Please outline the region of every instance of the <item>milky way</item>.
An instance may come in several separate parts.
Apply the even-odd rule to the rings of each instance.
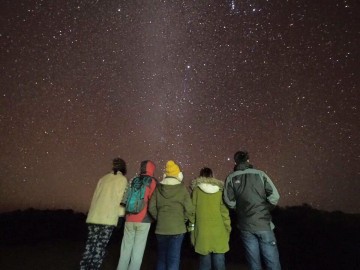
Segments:
[[[151,159],[157,164],[156,176],[161,179],[166,161],[172,159],[180,164],[187,186],[203,166],[210,166],[221,181],[233,170],[233,153],[243,148],[250,152],[250,162],[269,175],[279,190],[281,197],[280,206],[308,204],[317,209],[359,212],[360,149],[359,144],[359,66],[360,6],[358,1],[293,0],[195,1],[152,1],[148,0],[130,1],[101,0],[81,1],[6,1],[1,1],[1,20],[0,165],[0,211],[28,208],[70,208],[81,211],[87,211],[97,180],[110,169],[112,157],[120,156],[127,161],[129,179],[137,173],[140,160]]]

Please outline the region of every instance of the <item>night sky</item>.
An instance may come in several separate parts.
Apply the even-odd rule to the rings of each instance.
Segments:
[[[187,186],[204,165],[211,167],[217,178],[224,180],[234,167],[233,155],[237,150],[246,149],[250,154],[250,162],[270,176],[280,193],[280,207],[308,204],[317,209],[360,213],[360,156],[359,85],[360,1],[332,0],[209,0],[172,0],[99,0],[49,1],[2,0],[0,6],[1,85],[0,101],[0,211],[30,208],[49,209],[69,208],[79,211],[87,211],[98,179],[110,170],[112,158],[120,156],[128,163],[128,179],[137,174],[141,160],[152,159],[157,165],[156,177],[162,178],[166,161],[172,159],[180,164]]]

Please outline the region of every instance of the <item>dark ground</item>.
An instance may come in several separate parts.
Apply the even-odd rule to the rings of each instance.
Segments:
[[[85,243],[87,231],[85,221],[85,215],[81,213],[75,213],[71,210],[39,210],[30,209],[26,210],[0,214],[0,270],[66,270],[79,269],[79,264]],[[278,208],[273,212],[274,222],[277,227],[275,232],[277,237],[283,270],[331,270],[335,269],[360,270],[360,214],[347,214],[340,212],[326,212],[313,209],[307,205],[297,207]],[[230,251],[226,254],[227,270],[246,270],[244,254],[237,230],[234,225],[230,243]],[[108,247],[108,251],[103,266],[103,270],[115,270],[117,265],[122,235],[122,228],[116,228]],[[154,232],[154,226],[152,226],[149,236],[141,270],[154,270],[156,263],[156,244]],[[189,238],[185,238],[182,251],[181,269],[197,269],[198,258],[190,244]]]
[[[79,264],[84,246],[84,241],[74,240],[61,240],[60,239],[47,242],[43,242],[35,244],[27,244],[4,246],[0,246],[0,269],[5,270],[18,270],[22,269],[41,270],[50,270],[79,269]],[[120,239],[116,234],[107,248],[107,254],[102,267],[103,270],[115,270],[117,265],[120,254]],[[191,249],[187,250],[188,246],[184,242],[184,247],[182,255],[181,269],[197,269],[197,257]],[[144,256],[143,264],[141,270],[154,270],[156,263],[156,246],[152,245],[148,243]],[[239,270],[247,269],[243,262],[227,262],[227,269],[232,270],[238,269]]]

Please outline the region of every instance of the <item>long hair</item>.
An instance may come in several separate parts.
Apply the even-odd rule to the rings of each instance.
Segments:
[[[118,170],[119,171],[124,175],[126,175],[127,171],[126,163],[123,159],[119,158],[115,158],[114,160],[113,158],[113,169],[112,169],[115,175],[117,175]]]

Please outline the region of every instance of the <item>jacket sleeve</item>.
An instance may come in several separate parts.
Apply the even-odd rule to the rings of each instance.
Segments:
[[[118,204],[119,210],[119,217],[121,217],[125,216],[125,207],[121,203],[122,200],[125,195],[125,191],[127,186],[127,179],[125,176],[124,179],[119,186],[119,195],[120,203]]]
[[[152,180],[149,187],[150,189],[148,197],[149,195],[149,198],[150,200],[156,188],[157,184],[156,180],[154,179],[152,179]]]
[[[149,203],[149,209],[148,209],[151,216],[156,220],[157,220],[157,191],[156,188],[152,195]]]
[[[94,206],[95,208],[95,205],[99,197],[102,184],[102,177],[98,182],[97,184],[94,192],[92,198],[90,205],[89,212]]]
[[[236,208],[236,201],[235,192],[232,181],[232,176],[231,178],[230,175],[226,178],[225,182],[223,194],[223,199],[225,203],[229,208],[234,209]]]
[[[274,206],[276,206],[277,205],[280,198],[278,191],[270,178],[264,172],[263,174],[263,178],[265,190],[267,201]]]
[[[192,192],[191,195],[192,203],[194,207],[194,225],[192,226],[195,226],[196,226],[196,217],[197,195],[197,188],[195,187]],[[194,247],[195,246],[196,240],[196,236],[195,232],[194,227],[192,231],[190,231],[190,237],[191,243]]]
[[[224,224],[224,225],[226,229],[230,236],[231,228],[231,222],[229,214],[229,211],[225,204],[221,201],[220,206],[220,210],[221,214]]]
[[[132,180],[129,181],[129,183],[128,181],[124,191],[124,194],[120,203],[120,205],[125,206],[126,206],[127,203],[129,190],[131,183]]]
[[[191,198],[192,204],[194,208],[194,224],[196,221],[196,215],[197,199],[197,190],[198,189],[194,188],[191,194]]]
[[[185,218],[190,221],[189,222],[194,224],[195,220],[195,209],[193,205],[192,200],[191,200],[189,192],[186,189],[184,185],[184,200]]]

